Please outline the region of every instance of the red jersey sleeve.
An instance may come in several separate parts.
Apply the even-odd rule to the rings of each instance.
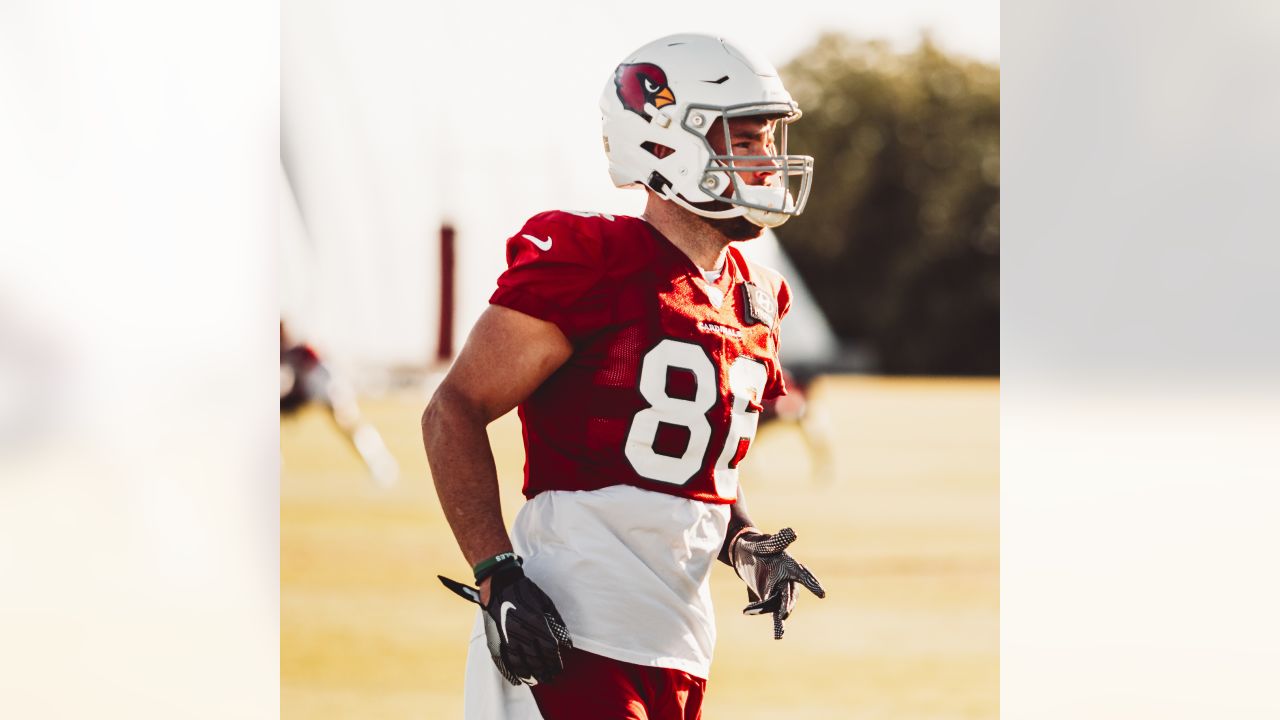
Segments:
[[[498,279],[498,287],[489,302],[556,324],[572,343],[607,323],[607,308],[592,300],[604,283],[606,267],[599,229],[592,226],[591,219],[560,212],[548,212],[532,217],[522,229],[507,241],[506,252],[508,268]]]

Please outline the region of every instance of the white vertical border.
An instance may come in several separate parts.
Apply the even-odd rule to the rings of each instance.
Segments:
[[[279,6],[269,0],[194,3],[136,0],[108,3],[10,0],[0,5],[0,345],[28,359],[0,367],[0,381],[40,393],[20,425],[31,430],[20,442],[0,443],[0,688],[0,717],[263,718],[278,714],[278,454],[276,324],[276,174],[278,170]]]
[[[1280,64],[1280,4],[1237,1],[1213,4],[1042,1],[1005,3],[1002,18],[1002,715],[1006,718],[1259,718],[1280,716],[1274,681],[1280,671],[1280,521],[1280,321],[1280,228],[1276,212],[1280,175],[1280,99],[1274,75]]]

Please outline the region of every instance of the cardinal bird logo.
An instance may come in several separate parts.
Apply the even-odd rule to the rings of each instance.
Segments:
[[[668,105],[675,104],[676,100],[668,85],[666,74],[659,66],[650,63],[620,64],[615,73],[615,84],[618,96],[623,106],[648,120],[653,120],[645,108],[648,104],[659,109]]]

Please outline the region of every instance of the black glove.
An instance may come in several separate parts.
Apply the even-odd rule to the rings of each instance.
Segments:
[[[749,531],[738,534],[729,550],[729,557],[737,575],[747,584],[749,603],[742,612],[748,615],[772,613],[774,617],[774,639],[781,639],[784,633],[783,622],[788,618],[796,603],[795,583],[799,582],[820,598],[825,598],[825,592],[818,580],[802,565],[783,550],[797,539],[792,528],[785,528],[773,535]]]
[[[489,605],[482,605],[488,648],[495,664],[505,679],[513,685],[525,684],[532,685],[550,680],[563,670],[563,663],[559,653],[559,647],[573,647],[568,631],[554,604],[517,565],[500,571],[491,576]],[[438,575],[445,586],[467,600],[480,604],[480,594],[477,589]]]

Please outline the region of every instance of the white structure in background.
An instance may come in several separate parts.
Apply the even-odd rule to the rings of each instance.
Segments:
[[[281,319],[289,321],[290,331],[295,337],[309,339],[315,335],[313,306],[314,302],[315,285],[313,274],[316,260],[297,199],[281,165],[278,177],[277,189],[279,201],[278,252],[278,287]]]
[[[736,247],[749,259],[778,271],[786,280],[792,292],[791,310],[783,321],[780,357],[784,365],[826,365],[832,362],[839,352],[841,344],[815,299],[786,255],[772,230],[767,230],[759,239],[737,243]]]

